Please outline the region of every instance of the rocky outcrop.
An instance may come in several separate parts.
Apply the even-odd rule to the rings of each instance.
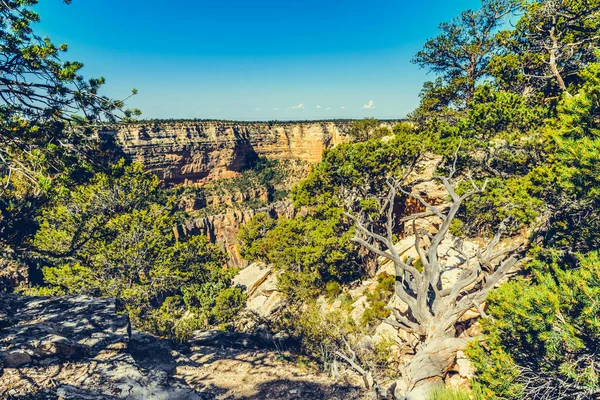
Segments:
[[[84,296],[46,298],[3,295],[0,299],[1,308],[5,313],[2,317],[4,327],[0,332],[0,357],[4,363],[0,381],[0,398],[63,399],[115,399],[119,398],[138,399],[202,399],[199,395],[188,387],[168,377],[163,371],[149,370],[140,367],[128,350],[131,334],[128,316],[116,314],[115,301],[110,299],[96,299]]]
[[[216,121],[186,121],[180,122],[157,121],[145,123],[122,124],[100,131],[99,135],[114,136],[127,157],[142,162],[147,168],[169,183],[205,183],[215,179],[232,177],[246,168],[258,157],[282,160],[300,160],[315,163],[319,161],[323,150],[344,141],[351,122],[330,122],[326,121],[289,123],[283,122],[261,122],[251,123]]]
[[[4,295],[0,298],[1,322],[4,327],[0,341],[0,358],[7,367],[18,367],[30,363],[34,365],[46,364],[55,357],[70,358],[86,355],[95,355],[107,348],[125,348],[129,337],[129,319],[124,315],[117,316],[114,299],[94,299],[87,296],[64,297],[60,298],[26,297],[11,295]]]
[[[253,263],[239,272],[234,278],[232,283],[244,289],[248,297],[247,300],[246,309],[264,318],[268,317],[280,308],[284,303],[284,298],[281,292],[277,290],[278,280],[278,276],[273,268],[262,263]]]
[[[57,297],[21,297],[13,295],[0,295],[1,316],[0,343],[0,399],[74,399],[112,400],[116,399],[149,400],[284,399],[362,399],[361,391],[351,384],[339,384],[326,375],[311,372],[282,360],[280,348],[273,350],[274,342],[270,339],[248,334],[217,331],[197,331],[186,344],[178,344],[149,335],[130,330],[127,315],[117,315],[114,301],[109,299],[96,299],[85,296]]]
[[[213,243],[217,243],[221,246],[221,250],[227,254],[228,264],[235,267],[245,267],[248,263],[240,256],[238,247],[237,238],[240,227],[252,219],[258,213],[265,212],[275,217],[292,217],[294,213],[294,208],[289,200],[274,203],[266,207],[258,209],[245,209],[229,208],[225,212],[213,215],[209,215],[189,220],[174,229],[177,235],[202,234],[206,236]]]

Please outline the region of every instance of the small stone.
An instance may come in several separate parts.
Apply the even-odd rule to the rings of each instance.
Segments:
[[[368,301],[366,296],[362,296],[355,302],[351,306],[353,309],[351,313],[351,316],[356,323],[359,323],[365,311],[368,306]]]
[[[453,388],[457,388],[461,387],[462,381],[461,376],[458,374],[451,374],[446,377],[445,382],[446,386],[449,387]]]
[[[74,344],[68,339],[62,336],[51,334],[46,336],[40,340],[39,345],[36,349],[37,353],[43,356],[47,356],[68,357],[72,356],[76,351],[76,345]]]
[[[474,375],[475,371],[473,365],[463,352],[459,351],[457,355],[456,363],[454,369],[461,377],[467,379],[471,379]]]
[[[27,364],[31,363],[32,359],[31,356],[24,351],[20,350],[13,350],[2,355],[2,359],[5,367],[10,368],[17,368]]]
[[[297,394],[298,392],[298,390],[297,389],[293,389],[288,392],[291,394]]]

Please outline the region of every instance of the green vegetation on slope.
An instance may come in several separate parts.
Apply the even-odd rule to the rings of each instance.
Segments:
[[[321,162],[290,192],[296,209],[295,217],[277,219],[260,212],[239,234],[241,254],[249,260],[264,260],[281,273],[279,283],[289,303],[274,325],[300,339],[303,350],[327,364],[348,339],[365,332],[390,313],[386,308],[396,278],[381,278],[375,290],[366,294],[370,305],[359,324],[338,311],[323,315],[315,300],[322,294],[347,306],[346,284],[373,275],[374,257],[352,242],[356,228],[346,212],[360,216],[374,233],[383,233],[387,215],[381,215],[389,178],[401,178],[424,159],[441,161],[436,170],[442,174],[454,168],[463,182],[458,188],[459,194],[470,190],[469,177],[477,184],[487,180],[487,190],[464,201],[451,231],[457,236],[488,235],[504,221],[509,235],[529,235],[528,262],[512,281],[499,287],[489,296],[482,340],[470,346],[469,354],[476,368],[474,383],[484,398],[590,398],[600,393],[599,347],[600,262],[597,251],[600,246],[600,65],[596,51],[600,29],[600,2],[593,0],[538,1],[484,0],[481,9],[464,11],[457,19],[440,25],[440,34],[428,41],[413,61],[435,73],[437,79],[424,85],[419,106],[408,123],[400,123],[390,132],[371,120],[355,121],[351,131],[352,141],[326,151]],[[0,104],[0,255],[42,273],[42,282],[25,292],[43,294],[84,294],[118,298],[138,328],[182,340],[195,329],[232,322],[245,301],[244,293],[230,284],[235,270],[224,268],[223,254],[203,236],[176,237],[172,228],[183,219],[172,195],[181,194],[201,202],[215,194],[236,196],[249,188],[265,193],[265,203],[287,195],[279,191],[281,166],[265,159],[237,178],[214,183],[199,191],[187,189],[164,190],[141,166],[120,161],[117,149],[91,139],[91,126],[132,117],[136,112],[123,110],[123,103],[98,95],[103,79],[86,80],[77,74],[82,64],[59,60],[66,48],[35,37],[30,27],[39,17],[30,10],[35,1],[8,1],[0,11],[0,45],[12,61],[5,65],[8,95]],[[375,370],[388,370],[389,343],[380,348],[361,347],[358,358]],[[432,398],[465,398],[465,394],[440,392]],[[512,15],[519,15],[514,29],[503,24]],[[394,206],[401,215],[406,200],[401,195]],[[397,225],[394,238],[402,234],[402,225]],[[14,77],[33,76],[28,83]]]

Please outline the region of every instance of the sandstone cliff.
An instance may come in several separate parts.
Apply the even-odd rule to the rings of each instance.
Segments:
[[[346,133],[350,127],[351,121],[333,122],[322,121],[314,122],[261,122],[251,123],[216,121],[153,121],[141,123],[116,125],[111,129],[100,131],[99,135],[113,135],[127,157],[144,163],[147,169],[155,173],[168,183],[205,183],[215,179],[232,177],[243,170],[258,157],[282,160],[299,160],[314,163],[318,162],[324,149],[334,146],[346,140]]]
[[[247,261],[242,259],[238,248],[237,237],[240,227],[250,221],[257,213],[266,212],[275,217],[286,217],[291,218],[294,214],[294,208],[290,201],[286,200],[272,204],[266,207],[257,209],[242,209],[230,208],[222,213],[191,219],[182,225],[175,228],[176,235],[201,234],[207,236],[212,243],[218,243],[223,251],[227,254],[228,261],[228,265],[236,267],[243,267],[247,266]]]
[[[281,180],[273,189],[286,193],[300,180],[307,176],[312,165],[320,161],[323,151],[348,140],[347,134],[353,121],[262,122],[194,121],[169,121],[165,120],[116,125],[98,133],[103,136],[113,136],[127,158],[144,163],[146,169],[158,175],[167,185],[176,186],[184,185],[201,186],[205,189],[201,199],[196,192],[179,195],[180,207],[191,213],[202,209],[202,217],[196,217],[176,229],[177,234],[204,233],[213,243],[219,243],[228,256],[229,265],[243,268],[246,264],[239,255],[236,238],[240,226],[247,222],[259,211],[268,211],[275,216],[291,216],[293,209],[289,203],[270,204],[265,188],[247,180],[235,181],[246,170],[252,167],[259,157],[280,161],[278,168],[282,176]],[[381,125],[391,129],[394,122],[389,120]],[[261,207],[248,206],[253,200],[257,200]]]

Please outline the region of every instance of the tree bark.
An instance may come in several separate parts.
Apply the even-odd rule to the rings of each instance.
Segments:
[[[559,47],[558,40],[555,33],[555,27],[552,27],[549,32],[552,43],[552,47],[549,52],[549,65],[551,69],[552,73],[555,77],[560,88],[562,92],[567,92],[567,88],[558,68],[557,63],[557,54]]]
[[[433,391],[443,386],[445,377],[448,371],[455,363],[457,352],[465,347],[467,343],[467,339],[448,337],[442,337],[426,340],[406,367],[406,376],[408,379],[408,392],[404,398],[406,400],[426,400],[429,394]]]

